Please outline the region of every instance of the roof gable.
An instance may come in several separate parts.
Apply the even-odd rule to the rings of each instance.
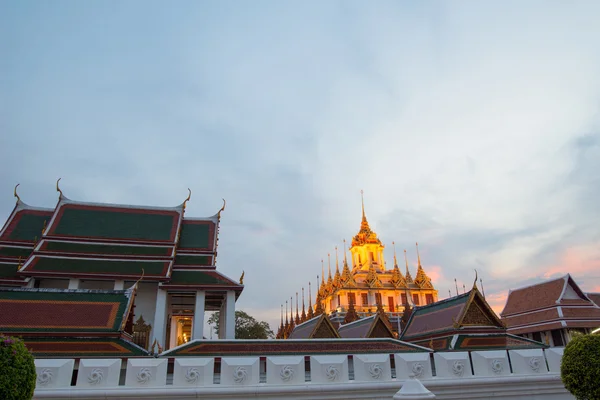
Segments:
[[[321,314],[321,315],[310,320],[302,324],[296,326],[290,335],[288,339],[317,339],[340,338],[339,334],[329,319],[325,314]]]
[[[342,325],[338,328],[339,335],[343,338],[394,338],[394,334],[389,327],[384,321],[379,313],[377,313],[372,316],[355,321],[348,324]]]
[[[50,209],[36,208],[30,207],[19,201],[0,232],[0,241],[17,242],[28,242],[32,244],[36,239],[42,237],[42,230],[49,221],[54,211]]]
[[[559,278],[517,289],[509,291],[507,301],[503,310],[500,314],[503,316],[554,306],[559,299],[564,289],[566,276]]]

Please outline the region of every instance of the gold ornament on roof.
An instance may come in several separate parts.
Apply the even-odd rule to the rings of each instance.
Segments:
[[[59,186],[59,183],[62,178],[59,178],[56,183],[56,191],[59,192],[59,197],[64,197],[63,193]]]
[[[243,285],[243,281],[245,273],[245,271],[243,271],[240,277],[239,282],[242,286]]]
[[[18,204],[21,200],[17,192],[18,185],[19,187],[20,185],[21,184],[17,184],[14,189],[14,196],[17,200],[16,203]]]
[[[365,212],[363,191],[361,189],[362,218],[360,230],[359,230],[358,234],[353,237],[351,245],[354,246],[359,246],[368,243],[381,245],[381,242],[378,238],[376,233],[372,231],[367,220]]]
[[[225,210],[226,206],[226,201],[223,197],[222,201],[223,199],[223,205],[220,210],[219,210],[217,214],[220,219],[221,212],[223,212]]]
[[[187,209],[186,208],[187,202],[191,199],[191,195],[192,193],[190,188],[188,188],[188,195],[186,199],[184,200],[183,205],[183,210]]]

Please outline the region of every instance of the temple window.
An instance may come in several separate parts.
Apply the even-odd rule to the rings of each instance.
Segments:
[[[430,304],[434,302],[433,294],[426,294],[426,304]]]
[[[401,293],[401,302],[403,305],[407,304],[407,295],[403,293],[402,295]]]
[[[352,303],[352,304],[356,305],[356,302],[355,293],[350,293],[347,295],[348,301],[348,305]]]
[[[417,294],[413,294],[413,301],[415,305],[419,305],[420,304],[419,299],[419,295]]]
[[[362,305],[364,306],[368,306],[368,294],[366,293],[362,293],[361,295]]]
[[[382,297],[380,293],[375,293],[375,296],[376,304],[382,304]]]
[[[394,298],[393,296],[389,296],[388,299],[388,304],[390,312],[393,312],[394,310]]]

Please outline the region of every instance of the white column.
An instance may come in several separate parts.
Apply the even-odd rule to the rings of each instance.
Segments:
[[[153,328],[153,338],[151,342],[151,346],[155,340],[157,340],[161,347],[165,348],[165,323],[167,308],[167,291],[158,288],[156,302],[155,314],[154,319]]]
[[[68,289],[78,289],[79,287],[80,280],[75,278],[71,278],[69,281]]]
[[[124,288],[124,280],[116,280],[114,284],[114,290],[123,290]]]
[[[227,291],[226,304],[226,324],[225,322],[226,330],[226,339],[235,339],[235,291]]]
[[[29,281],[27,283],[26,288],[34,288],[35,284],[35,278],[31,277]]]
[[[192,336],[192,340],[203,339],[203,334],[205,311],[205,292],[199,289],[196,293],[195,309],[193,323]]]
[[[219,313],[219,319],[218,323],[219,329],[219,333],[218,338],[221,339],[225,339],[226,337],[226,326],[225,328],[226,322],[226,317],[225,319],[226,312],[226,308],[225,303],[223,303],[220,308]]]

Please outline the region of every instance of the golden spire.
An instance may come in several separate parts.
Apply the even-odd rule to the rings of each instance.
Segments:
[[[300,322],[299,310],[298,305],[298,292],[296,292],[296,311],[295,322],[297,326]]]
[[[363,221],[366,221],[366,218],[364,206],[364,194],[362,188],[361,190],[361,197],[362,213],[362,217]]]
[[[187,209],[186,208],[186,206],[187,202],[191,199],[191,193],[192,195],[191,189],[188,188],[188,195],[186,199],[184,200],[183,205],[183,210]]]
[[[21,184],[17,184],[14,189],[14,196],[17,200],[16,201],[17,205],[21,200],[17,192],[18,185],[19,187],[20,185]]]
[[[220,218],[221,213],[225,210],[226,206],[226,201],[223,197],[222,201],[223,199],[223,205],[220,210],[219,210],[217,214],[219,220]]]
[[[417,273],[415,277],[414,282],[416,284],[420,287],[429,288],[433,288],[430,278],[427,275],[423,269],[421,263],[420,256],[418,248],[418,243],[416,243],[417,252],[418,258],[418,264]]]
[[[322,267],[321,284],[321,286],[324,286],[325,285],[324,274],[324,263],[323,259],[321,259]]]
[[[291,295],[290,300],[290,335],[294,329],[295,325],[293,314],[293,298]]]
[[[399,269],[397,262],[395,243],[396,242],[392,242],[394,250],[394,266],[392,272],[392,276],[390,280],[390,283],[395,287],[393,288],[398,288],[402,286],[406,286],[406,281],[404,277],[402,275]]]
[[[330,255],[328,252],[328,273],[327,288],[329,292],[332,288],[333,281],[332,278],[330,260]]]
[[[308,294],[309,301],[307,318],[310,319],[311,319],[314,317],[312,305],[311,290],[311,285],[310,280],[308,284],[309,286],[309,296]]]
[[[347,265],[347,254],[346,245],[346,241],[347,240],[343,239],[344,247],[344,264]]]
[[[301,322],[305,322],[306,320],[305,304],[304,291],[304,287],[302,287],[302,307]]]
[[[342,283],[341,276],[339,268],[338,255],[338,249],[336,245],[335,249],[336,255],[336,268],[334,277],[333,282],[333,286],[336,290],[342,287]]]
[[[245,273],[244,269],[241,275],[239,280],[239,284],[242,285],[244,284],[243,281]]]
[[[416,242],[416,247],[418,258],[418,266],[419,268],[421,267],[420,252],[419,254],[418,242]]]
[[[392,242],[394,254],[394,267],[397,267],[397,263],[396,250],[395,243],[394,241]]]
[[[406,267],[406,279],[407,283],[412,283],[412,277],[409,270],[408,262],[406,252],[406,250],[404,250],[404,254]]]

